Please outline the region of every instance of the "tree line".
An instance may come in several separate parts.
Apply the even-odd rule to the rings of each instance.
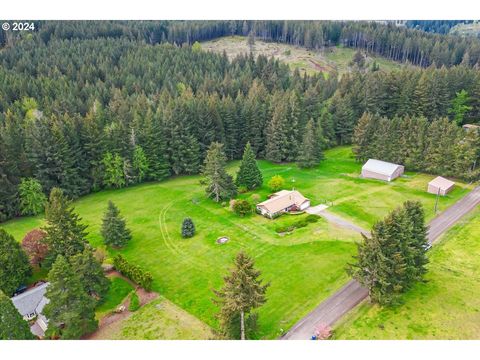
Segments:
[[[228,160],[241,158],[246,143],[250,142],[255,155],[278,161],[295,159],[298,152],[296,145],[303,141],[303,130],[310,119],[315,123],[309,128],[326,138],[326,143],[334,143],[333,126],[326,114],[322,115],[323,103],[335,91],[337,78],[326,79],[322,76],[303,77],[297,72],[292,74],[286,65],[264,57],[241,56],[230,63],[225,56],[200,52],[190,47],[175,47],[170,45],[150,46],[106,40],[86,40],[86,44],[64,42],[52,44],[44,48],[32,48],[35,60],[25,68],[21,63],[21,54],[14,49],[4,56],[1,79],[7,89],[0,101],[3,112],[0,118],[0,219],[4,220],[20,214],[40,213],[41,208],[29,208],[29,203],[22,200],[24,196],[48,194],[53,187],[60,187],[71,199],[104,188],[118,188],[145,181],[161,180],[171,175],[198,173],[211,142],[222,142]],[[86,66],[94,57],[99,66]],[[81,58],[63,65],[65,58],[71,58]],[[281,154],[273,149],[289,145]],[[110,51],[120,54],[117,59]],[[267,143],[271,150],[267,156]]]
[[[302,166],[314,166],[322,157],[322,149],[339,144],[350,144],[359,118],[366,112],[386,117],[424,117],[431,121],[445,116],[459,125],[480,120],[480,76],[477,69],[464,65],[450,67],[408,68],[388,73],[374,69],[362,69],[338,78],[335,74],[301,75],[276,59],[243,54],[230,61],[223,55],[203,52],[198,46],[152,45],[136,36],[96,36],[93,29],[82,38],[74,35],[53,35],[42,41],[40,29],[35,36],[23,38],[0,54],[0,82],[4,90],[0,96],[0,222],[19,215],[30,215],[42,212],[46,196],[55,187],[61,188],[71,199],[106,188],[119,188],[147,181],[160,181],[172,175],[200,173],[209,145],[215,142],[221,143],[227,160],[240,159],[248,142],[256,157],[278,162],[296,161]],[[137,25],[123,22],[114,26],[126,27]]]
[[[314,49],[340,45],[364,50],[396,61],[407,62],[415,65],[426,66],[433,64],[450,66],[462,63],[473,66],[479,63],[480,55],[480,40],[474,37],[463,37],[445,34],[454,22],[409,22],[407,27],[397,27],[392,24],[382,24],[371,21],[290,21],[286,20],[250,21],[240,21],[218,20],[214,21],[73,21],[69,22],[57,21],[36,21],[37,39],[44,44],[59,40],[111,38],[139,41],[150,44],[155,44],[168,42],[172,44],[192,44],[196,41],[203,41],[229,35],[251,35],[266,41],[282,42]],[[29,35],[3,32],[0,38],[0,46],[11,46]]]

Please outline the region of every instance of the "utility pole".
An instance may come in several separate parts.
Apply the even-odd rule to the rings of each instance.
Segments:
[[[435,214],[437,214],[438,200],[439,200],[440,192],[440,188],[438,188],[437,193],[435,204],[434,211]]]

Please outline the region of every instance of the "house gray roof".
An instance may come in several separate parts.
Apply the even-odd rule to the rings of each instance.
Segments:
[[[40,314],[44,307],[49,301],[44,296],[46,292],[46,288],[48,287],[49,283],[45,283],[30,289],[19,295],[15,296],[11,298],[12,302],[22,316],[24,316],[33,313]]]
[[[363,165],[362,169],[388,176],[391,176],[401,165],[396,164],[383,161],[374,159],[370,159]]]

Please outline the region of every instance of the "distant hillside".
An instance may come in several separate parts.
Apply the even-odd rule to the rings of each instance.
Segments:
[[[351,48],[339,47],[328,47],[321,50],[310,50],[303,47],[273,42],[267,42],[256,39],[251,49],[247,42],[247,38],[242,36],[227,36],[201,43],[202,49],[206,51],[211,51],[217,53],[221,53],[225,52],[230,59],[239,55],[252,52],[255,57],[261,54],[270,57],[272,56],[288,64],[292,70],[299,69],[301,73],[312,74],[322,72],[327,74],[336,72],[341,75],[354,69],[351,62],[356,50]],[[365,55],[365,67],[371,67],[375,61],[380,70],[389,71],[405,67],[406,65],[377,56]]]
[[[426,32],[442,34],[448,34],[452,28],[459,24],[467,24],[472,22],[472,20],[409,20],[406,22],[406,26],[413,29],[425,31]]]
[[[476,21],[475,22],[466,24],[459,24],[455,26],[450,29],[450,34],[464,36],[480,37],[480,22]]]

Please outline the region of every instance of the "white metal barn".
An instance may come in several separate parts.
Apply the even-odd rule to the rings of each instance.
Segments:
[[[396,164],[374,159],[369,159],[362,168],[362,177],[367,178],[377,179],[387,181],[391,181],[400,176],[404,173],[404,166]]]

